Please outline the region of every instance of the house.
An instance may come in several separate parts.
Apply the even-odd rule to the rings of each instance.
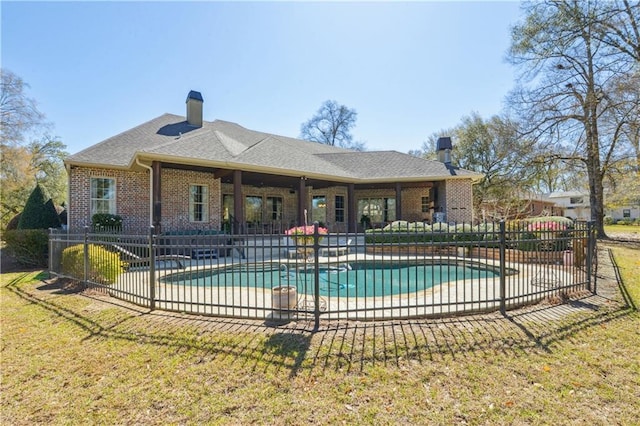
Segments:
[[[587,221],[591,219],[591,214],[589,194],[578,191],[556,191],[558,192],[553,192],[547,195],[547,198],[555,203],[557,207],[562,208],[562,216],[564,216],[576,220],[582,220]]]
[[[270,232],[311,221],[320,221],[333,232],[356,231],[362,215],[367,215],[374,225],[401,219],[411,221],[431,221],[437,212],[449,221],[472,222],[472,185],[481,175],[451,165],[451,138],[442,138],[438,143],[440,161],[427,160],[394,151],[357,152],[336,147],[247,129],[235,123],[219,120],[203,121],[203,96],[192,90],[186,99],[186,117],[165,114],[94,145],[67,158],[65,162],[69,178],[68,224],[71,230],[90,225],[94,213],[119,214],[123,219],[123,228],[131,230],[147,229],[152,224],[156,231],[214,229],[230,226],[235,232],[250,231]]]
[[[640,206],[626,205],[613,208],[609,208],[605,209],[605,214],[613,219],[617,221],[622,220],[635,220],[640,218]]]
[[[487,200],[480,204],[479,209],[482,217],[480,219],[484,221],[524,219],[523,218],[543,216],[563,216],[563,208],[556,206],[555,202],[546,198],[542,194],[528,193],[524,193],[508,201],[502,200]]]

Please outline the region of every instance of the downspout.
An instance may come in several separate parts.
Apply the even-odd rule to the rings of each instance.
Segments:
[[[152,167],[144,164],[140,162],[138,158],[136,158],[136,163],[140,166],[149,170],[149,178],[150,176],[149,185],[149,226],[152,227],[153,225],[153,171]]]

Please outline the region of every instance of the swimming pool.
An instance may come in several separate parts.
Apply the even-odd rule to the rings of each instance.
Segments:
[[[443,263],[393,262],[353,262],[320,265],[318,272],[320,294],[327,296],[350,297],[373,297],[406,294],[425,290],[442,283],[461,280],[475,280],[498,277],[497,271],[480,265],[460,262]],[[262,288],[269,289],[279,286],[295,286],[299,294],[314,294],[315,268],[311,265],[296,266],[286,264],[261,263],[178,273],[162,277],[160,281],[167,284],[203,287],[234,288]]]

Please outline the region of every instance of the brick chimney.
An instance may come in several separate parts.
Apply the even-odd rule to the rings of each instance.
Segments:
[[[436,148],[437,152],[438,160],[439,161],[446,164],[451,164],[451,158],[452,142],[450,137],[440,137],[437,141]]]
[[[196,91],[191,90],[188,95],[186,101],[186,115],[188,124],[195,127],[202,127],[203,121],[203,99],[201,93]]]

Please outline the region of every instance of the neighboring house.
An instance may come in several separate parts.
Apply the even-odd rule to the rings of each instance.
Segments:
[[[472,222],[472,185],[482,175],[452,166],[450,162],[451,139],[442,137],[438,144],[440,161],[427,160],[394,151],[357,152],[322,144],[250,130],[228,121],[203,122],[201,93],[190,91],[186,103],[186,118],[171,114],[165,114],[68,157],[65,162],[69,176],[68,224],[71,230],[90,224],[94,213],[110,213],[122,216],[124,229],[139,230],[154,225],[156,232],[189,229],[219,229],[228,223],[237,232],[252,230],[271,232],[295,225],[320,221],[332,231],[356,231],[362,215],[368,215],[374,225],[401,219],[411,221],[432,221],[435,212],[443,213],[446,221]]]
[[[605,209],[605,215],[610,217],[616,220],[622,220],[626,219],[633,220],[640,218],[640,206],[636,206],[626,205],[628,206],[616,207],[618,208]]]
[[[486,221],[522,219],[523,218],[543,216],[563,216],[563,209],[557,206],[554,201],[546,199],[543,195],[530,193],[532,194],[522,195],[515,199],[510,201],[485,201],[480,206],[481,219]]]
[[[561,215],[575,220],[583,220],[587,221],[591,219],[590,201],[588,193],[577,191],[569,191],[565,192],[553,192],[547,195],[547,198],[555,203],[555,205],[563,210]]]

